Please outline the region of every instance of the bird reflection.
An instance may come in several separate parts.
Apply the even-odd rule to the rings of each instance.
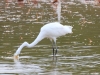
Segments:
[[[57,60],[57,56],[53,56],[53,61],[56,65]]]
[[[12,0],[5,0],[6,6],[7,8],[9,5],[10,4],[14,1]]]
[[[58,75],[56,73],[58,72],[56,71],[57,65],[57,56],[53,56],[52,66],[53,64],[51,71],[47,74],[52,75]]]
[[[21,60],[18,60],[14,59],[14,67],[13,71],[16,71],[16,73],[25,73],[23,72],[30,73],[28,72],[32,73],[31,72],[33,73],[34,70],[34,73],[38,73],[42,71],[41,67],[37,64],[29,63],[25,62],[27,61],[21,62]],[[22,57],[20,58],[25,58],[25,59],[30,57],[27,56],[26,57]]]
[[[18,60],[20,59],[14,59],[15,67],[19,69],[22,68],[22,65],[20,61]]]
[[[53,56],[52,68],[50,72],[49,71],[48,75],[62,75],[60,71],[59,73],[59,69],[58,66],[60,66],[56,63],[58,63],[58,58],[60,57],[56,56]]]
[[[61,14],[61,0],[55,0],[52,2],[52,6],[55,11],[56,11],[58,19],[58,22],[60,22]]]
[[[22,7],[24,6],[24,0],[19,0],[17,1],[19,6]]]

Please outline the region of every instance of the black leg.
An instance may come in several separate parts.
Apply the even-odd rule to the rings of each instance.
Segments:
[[[53,57],[55,55],[54,44],[54,43],[51,39],[52,43],[52,47],[53,51]]]
[[[54,48],[53,47],[53,57],[55,54]]]
[[[55,42],[56,51],[55,52],[55,56],[57,54],[58,50],[56,43]]]
[[[56,55],[58,51],[57,52],[57,47],[56,42],[54,42],[54,46],[56,50],[55,51],[55,55]]]
[[[58,51],[57,50],[56,39],[55,40],[51,40],[52,42],[53,54],[54,57],[56,55]],[[55,51],[55,49],[56,49],[56,50]]]

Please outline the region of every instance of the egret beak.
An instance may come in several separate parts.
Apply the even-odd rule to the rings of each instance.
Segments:
[[[19,60],[19,55],[14,55],[14,59],[17,60]]]

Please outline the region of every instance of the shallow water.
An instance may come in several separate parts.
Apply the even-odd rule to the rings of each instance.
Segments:
[[[49,39],[45,39],[40,42],[33,48],[24,48],[21,53],[19,59],[19,61],[13,59],[13,55],[14,53],[21,44],[25,41],[29,42],[30,43],[36,38],[40,30],[40,29],[44,24],[52,22],[57,21],[57,15],[55,11],[56,10],[52,8],[50,3],[46,2],[39,2],[38,5],[33,6],[32,4],[26,3],[18,5],[18,3],[17,2],[13,3],[9,2],[1,1],[0,6],[2,5],[2,7],[0,7],[0,75],[100,75],[100,50],[99,52],[100,46],[100,25],[99,27],[100,21],[100,15],[99,10],[100,12],[100,7],[98,6],[80,4],[79,2],[62,2],[61,21],[61,23],[65,25],[69,25],[73,26],[73,34],[69,34],[65,36],[58,38],[57,42],[58,48],[58,52],[57,56],[53,57],[52,54],[52,48],[51,43]]]

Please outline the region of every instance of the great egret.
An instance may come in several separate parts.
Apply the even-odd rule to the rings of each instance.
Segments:
[[[29,48],[33,47],[39,42],[43,39],[45,38],[49,38],[53,45],[53,55],[56,55],[57,53],[56,38],[64,35],[70,33],[72,33],[72,28],[74,27],[70,26],[65,26],[67,25],[64,26],[58,22],[51,22],[53,23],[49,23],[45,25],[41,28],[40,32],[36,39],[30,44],[26,42],[23,43],[18,49],[14,55],[15,58],[18,58],[18,56],[20,53],[23,47],[25,47],[25,46]],[[56,50],[56,51],[54,50],[55,48]]]

